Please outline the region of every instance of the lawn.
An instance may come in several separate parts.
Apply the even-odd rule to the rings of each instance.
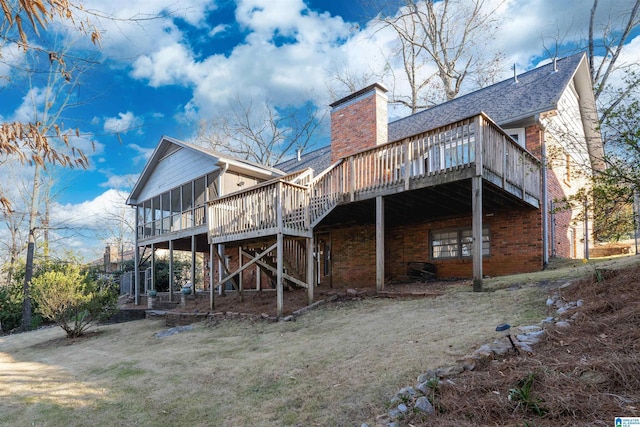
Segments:
[[[486,292],[474,293],[467,287],[454,286],[437,298],[398,300],[369,298],[358,301],[334,302],[300,316],[295,322],[271,322],[235,320],[193,324],[193,329],[162,338],[155,335],[168,329],[163,320],[146,320],[93,328],[87,337],[68,341],[60,328],[52,328],[0,337],[0,423],[5,425],[60,426],[110,425],[175,426],[297,426],[359,426],[363,421],[375,425],[375,416],[386,411],[389,400],[398,388],[414,383],[417,376],[428,369],[451,364],[482,344],[496,339],[495,326],[504,321],[516,326],[536,323],[547,315],[546,301],[550,288],[536,282],[587,274],[591,266],[572,263],[550,272],[487,280]]]

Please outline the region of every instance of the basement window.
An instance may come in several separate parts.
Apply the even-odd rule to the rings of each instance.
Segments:
[[[438,230],[431,233],[431,249],[432,259],[447,259],[472,258],[472,243],[473,241],[471,228],[461,228],[463,229],[443,230]],[[490,256],[490,239],[489,228],[483,228],[482,250],[483,256]]]

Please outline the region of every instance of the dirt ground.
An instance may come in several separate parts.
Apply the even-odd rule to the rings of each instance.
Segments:
[[[327,299],[334,296],[340,299],[387,298],[414,298],[435,297],[443,294],[447,288],[454,286],[471,286],[471,280],[460,280],[438,281],[434,280],[424,282],[418,281],[386,285],[385,290],[378,293],[374,287],[334,287],[322,286],[315,289],[313,302]],[[213,312],[226,312],[276,316],[277,307],[275,290],[267,289],[262,291],[250,290],[244,290],[242,300],[236,291],[227,291],[225,295],[215,294],[214,307]],[[287,316],[308,305],[308,294],[306,289],[285,289],[283,296],[283,315]],[[199,313],[212,312],[209,308],[209,293],[199,293],[195,296],[187,296],[185,307],[177,306],[172,312]],[[175,301],[180,301],[180,294],[174,295]],[[130,303],[121,305],[125,307],[135,307]]]
[[[486,366],[453,378],[451,382],[440,381],[433,398],[438,413],[432,417],[411,416],[400,425],[423,426],[588,426],[614,425],[614,417],[640,417],[640,299],[638,293],[640,285],[640,268],[632,268],[605,275],[605,280],[585,279],[559,291],[566,301],[584,300],[583,306],[569,312],[568,317],[574,317],[568,329],[548,327],[543,341],[534,346],[534,354],[511,355],[493,361]]]

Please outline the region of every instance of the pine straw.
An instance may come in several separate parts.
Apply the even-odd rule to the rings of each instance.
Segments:
[[[534,355],[509,355],[506,359],[494,360],[484,367],[452,379],[453,384],[442,380],[434,403],[440,413],[431,417],[414,416],[403,422],[415,426],[480,426],[484,425],[557,426],[591,426],[612,425],[617,416],[640,417],[640,299],[638,295],[640,280],[640,267],[605,274],[603,282],[598,282],[593,278],[581,280],[559,291],[565,301],[584,300],[584,305],[569,312],[567,316],[573,318],[570,328],[547,327],[544,339],[534,347]],[[531,373],[533,380],[527,402],[509,398],[511,389],[523,389],[523,383]]]

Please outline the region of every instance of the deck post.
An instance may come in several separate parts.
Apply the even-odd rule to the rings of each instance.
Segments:
[[[156,268],[155,263],[156,263],[155,250],[155,244],[152,244],[151,247],[151,289],[155,289],[155,282],[156,276],[155,272]],[[148,290],[146,287],[146,282],[145,284],[145,294],[146,294]]]
[[[384,273],[385,275],[384,266],[384,236],[385,232],[384,221],[384,200],[382,196],[377,196],[376,199],[376,288],[378,292],[384,289]]]
[[[282,184],[280,181],[277,186],[276,199],[277,231],[277,236],[276,279],[277,305],[277,318],[283,318],[283,276],[284,250],[283,245],[284,241],[283,230],[282,194]]]
[[[313,256],[314,242],[313,234],[311,234],[311,237],[306,239],[306,259],[307,263],[306,267],[307,273],[308,297],[308,305],[311,305],[313,303],[314,295],[314,289],[316,285],[315,280],[316,276],[314,273],[314,265],[315,265]]]
[[[135,274],[134,281],[134,304],[139,306],[140,302],[139,300],[140,292],[140,270],[139,266],[140,262],[140,256],[139,247],[137,243],[137,234],[136,236],[136,243],[134,257],[134,276]]]
[[[412,158],[411,144],[408,138],[403,142],[403,148],[405,157],[404,168],[404,190],[408,192],[410,188],[411,170],[411,164]]]
[[[478,116],[475,122],[476,126],[475,145],[475,172],[472,178],[472,233],[473,239],[472,250],[473,272],[473,292],[481,292],[483,283],[482,249],[483,237],[483,225],[482,220],[483,212],[482,208],[483,188],[483,116]]]
[[[218,269],[219,275],[218,280],[222,282],[225,277],[225,267],[226,267],[224,259],[225,250],[225,246],[222,244],[218,244],[216,253],[218,261]],[[219,292],[219,295],[224,296],[225,294],[225,284],[221,284]]]
[[[355,199],[355,188],[356,184],[355,165],[354,156],[350,156],[349,159],[349,188],[350,200],[352,203]]]
[[[215,295],[214,297],[215,290],[212,288],[215,282],[213,265],[214,267],[214,245],[209,243],[209,289],[210,293],[209,300],[210,310],[213,310],[215,307]]]
[[[140,226],[139,222],[140,216],[140,206],[136,206],[135,223],[135,239],[134,266],[134,280],[133,284],[134,288],[134,304],[139,305],[140,286],[139,285],[139,265],[140,261],[139,244]]]
[[[196,293],[196,276],[195,278],[196,272],[196,239],[195,235],[191,235],[191,239],[191,284],[192,293],[195,297]]]
[[[239,288],[239,292],[242,296],[243,290],[243,274],[242,269],[238,274],[238,279],[239,285],[238,283]],[[241,247],[241,244],[238,248],[238,258],[239,256],[238,263],[238,268],[241,269],[243,265],[242,245]]]
[[[174,279],[174,243],[173,239],[170,239],[169,242],[169,297],[169,302],[173,302]]]

